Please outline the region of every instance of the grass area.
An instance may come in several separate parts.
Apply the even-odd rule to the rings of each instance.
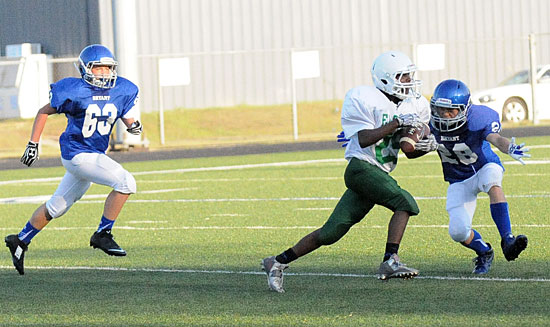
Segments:
[[[185,147],[189,148],[219,145],[239,144],[255,142],[269,143],[294,141],[293,134],[292,108],[290,104],[274,106],[243,106],[227,108],[189,109],[179,109],[164,112],[165,140],[165,145],[160,145],[160,133],[159,112],[142,113],[141,120],[144,126],[144,137],[150,141],[149,146],[151,150],[167,149],[178,147]],[[314,140],[333,139],[340,130],[340,113],[341,101],[326,101],[322,102],[299,103],[298,108],[298,131],[300,140]],[[20,156],[24,150],[32,129],[33,119],[14,119],[0,121],[0,158]],[[41,143],[41,156],[59,156],[58,138],[66,126],[66,118],[62,115],[52,115],[48,119]]]
[[[281,143],[294,141],[293,134],[292,108],[289,104],[274,106],[250,106],[244,105],[236,107],[226,108],[192,109],[178,109],[165,112],[165,145],[160,144],[159,112],[143,113],[141,119],[144,126],[144,137],[150,142],[149,147],[152,151],[156,150],[185,147],[186,148],[253,143]],[[299,103],[298,108],[298,122],[299,140],[333,140],[341,130],[340,117],[341,100],[330,101]],[[0,158],[21,156],[31,133],[33,119],[14,119],[0,121]],[[66,118],[62,115],[52,115],[48,119],[41,143],[41,156],[59,156],[58,138],[66,126]],[[504,124],[504,128],[511,128],[519,126],[531,126],[531,122],[525,122],[521,124]]]
[[[88,241],[99,221],[108,188],[96,185],[63,217],[55,220],[34,239],[26,255],[26,274],[20,277],[14,269],[7,249],[0,251],[0,286],[5,295],[0,298],[0,325],[127,326],[439,326],[546,326],[550,318],[547,295],[550,291],[548,251],[550,247],[547,219],[550,150],[547,137],[524,138],[538,164],[518,165],[506,155],[504,186],[509,202],[514,232],[529,235],[529,247],[515,262],[507,262],[498,249],[491,272],[483,279],[471,275],[473,252],[452,241],[447,233],[445,203],[446,185],[443,181],[439,161],[434,154],[414,160],[402,158],[393,176],[418,199],[421,215],[411,219],[400,250],[403,261],[421,271],[420,278],[408,281],[394,280],[380,283],[373,275],[382,258],[390,211],[377,207],[338,243],[320,249],[294,262],[286,271],[284,295],[267,290],[265,274],[259,270],[260,259],[284,251],[313,229],[323,224],[345,188],[342,177],[346,162],[342,160],[343,150],[319,151],[124,163],[136,178],[139,192],[130,198],[114,227],[115,238],[128,253],[127,257],[115,258],[88,247]],[[28,197],[49,196],[56,188],[64,169],[55,167],[0,171],[0,228],[4,234],[17,233],[42,200]],[[499,249],[498,232],[490,216],[488,197],[480,196],[474,224],[486,240]],[[203,168],[263,163],[253,167],[219,170]],[[278,162],[313,160],[309,163],[282,165]],[[160,172],[188,168],[186,172]]]

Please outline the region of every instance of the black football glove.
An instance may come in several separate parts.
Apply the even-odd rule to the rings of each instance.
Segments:
[[[21,158],[21,162],[26,165],[30,167],[33,163],[39,159],[39,152],[38,147],[39,143],[37,142],[29,141],[27,145],[26,149],[22,157]]]
[[[132,124],[128,129],[127,127],[127,132],[134,135],[139,135],[142,133],[142,129],[143,129],[141,124],[138,119],[132,123]]]

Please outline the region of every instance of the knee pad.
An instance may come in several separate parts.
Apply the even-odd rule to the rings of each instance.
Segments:
[[[469,238],[471,230],[468,228],[464,228],[449,226],[449,234],[454,241],[459,242],[463,242],[467,240]]]
[[[351,226],[344,224],[334,224],[326,223],[321,229],[319,235],[319,241],[320,245],[330,245],[336,242],[344,236],[349,230]]]
[[[51,218],[47,220],[49,220],[54,219],[60,217],[66,213],[72,205],[75,202],[69,203],[61,196],[52,196],[46,203],[46,210],[48,214],[49,214]]]
[[[129,172],[125,170],[123,178],[114,186],[114,190],[121,193],[126,194],[132,194],[136,193],[137,189],[137,187],[135,179]]]

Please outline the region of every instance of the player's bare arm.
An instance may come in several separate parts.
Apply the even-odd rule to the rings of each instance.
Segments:
[[[34,121],[33,127],[32,129],[30,141],[38,143],[49,115],[57,113],[56,112],[55,108],[52,108],[49,103],[45,105],[38,111]]]
[[[396,119],[387,124],[381,126],[381,127],[374,129],[368,129],[362,130],[358,132],[358,138],[360,146],[364,148],[374,144],[386,136],[391,134],[395,132],[399,125],[398,119]]]
[[[497,133],[490,133],[486,138],[486,140],[494,146],[496,147],[502,152],[507,154],[510,143],[510,142],[511,141]]]

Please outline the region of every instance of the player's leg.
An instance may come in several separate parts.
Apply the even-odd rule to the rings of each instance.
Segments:
[[[31,217],[19,234],[8,235],[5,240],[6,246],[10,249],[13,263],[19,273],[24,275],[24,253],[27,249],[31,241],[52,219],[62,216],[86,191],[89,187],[90,183],[84,180],[77,178],[69,172],[66,172],[54,194],[48,201],[37,208],[33,213]]]
[[[328,219],[322,227],[308,234],[299,241],[292,247],[276,256],[269,257],[262,260],[262,268],[267,274],[269,288],[280,293],[284,292],[283,285],[283,271],[288,267],[289,263],[315,250],[324,245],[329,245],[335,243],[345,235],[353,225],[360,221],[373,206],[369,201],[362,198],[352,190],[346,190]]]
[[[478,192],[476,185],[476,175],[467,180],[459,183],[454,183],[450,185],[447,191],[447,203],[446,208],[449,215],[449,234],[453,240],[476,252],[477,256],[474,260],[475,266],[473,273],[478,274],[484,274],[488,272],[491,266],[494,256],[494,252],[490,244],[485,242],[479,233],[472,228],[472,222],[476,207],[477,194]]]
[[[363,161],[352,159],[346,172],[346,186],[371,202],[386,207],[394,212],[389,222],[387,240],[383,260],[378,271],[378,277],[381,279],[394,278],[411,278],[418,275],[418,270],[406,266],[400,262],[398,254],[399,247],[410,216],[419,214],[419,209],[414,199],[406,190],[402,189],[392,177],[377,167]]]
[[[114,241],[111,231],[118,216],[129,195],[136,192],[135,178],[119,164],[104,154],[90,153],[80,153],[73,158],[66,166],[69,171],[94,183],[112,187],[113,191],[109,194],[106,200],[102,217],[97,230],[92,236],[90,240],[90,247],[99,248],[109,255],[120,256],[125,256],[126,252]]]
[[[512,231],[508,205],[502,188],[503,168],[499,165],[493,163],[489,163],[482,168],[479,172],[480,177],[478,186],[481,191],[488,193],[490,200],[490,209],[492,218],[496,225],[501,237],[501,247],[505,258],[509,261],[515,260],[519,255],[527,246],[528,240],[525,235],[518,235],[516,238],[512,233]]]

